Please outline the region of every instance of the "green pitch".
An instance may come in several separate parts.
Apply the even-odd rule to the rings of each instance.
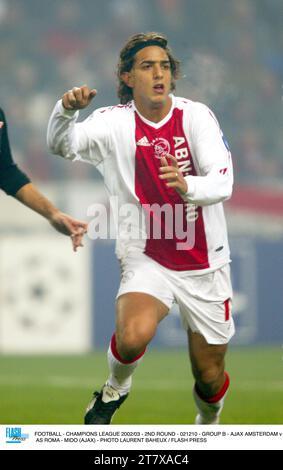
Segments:
[[[100,389],[107,376],[106,353],[97,352],[81,356],[12,356],[0,356],[0,424],[82,424],[84,409],[91,397],[94,388]],[[194,423],[195,411],[191,391],[193,383],[186,351],[159,351],[149,348],[144,360],[135,373],[133,389],[128,399],[115,416],[112,424],[190,424]],[[231,387],[222,416],[221,424],[283,424],[282,394],[283,390],[283,351],[280,345],[269,348],[231,348],[227,357],[226,365],[231,377]]]

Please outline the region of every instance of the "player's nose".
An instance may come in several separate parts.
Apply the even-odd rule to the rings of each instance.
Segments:
[[[153,75],[155,79],[159,79],[163,77],[163,73],[162,68],[159,64],[155,64],[155,66],[153,68]]]

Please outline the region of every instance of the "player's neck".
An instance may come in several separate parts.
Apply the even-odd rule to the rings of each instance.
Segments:
[[[135,100],[135,106],[137,110],[142,116],[150,121],[157,123],[164,119],[170,111],[172,104],[172,100],[168,95],[168,97],[165,103],[163,103],[153,104],[149,106],[145,104],[138,100]]]

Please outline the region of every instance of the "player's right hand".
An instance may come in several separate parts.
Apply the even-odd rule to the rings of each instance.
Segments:
[[[89,86],[85,85],[80,87],[74,87],[70,90],[69,90],[63,95],[62,100],[63,107],[68,110],[77,110],[82,109],[88,106],[93,98],[97,93],[97,89],[91,89],[90,91]]]

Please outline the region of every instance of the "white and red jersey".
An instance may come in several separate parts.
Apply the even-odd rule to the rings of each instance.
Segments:
[[[116,248],[117,258],[121,258],[134,250],[140,250],[167,268],[180,271],[188,271],[192,274],[199,274],[217,269],[230,261],[226,224],[222,202],[231,196],[233,181],[231,154],[215,116],[204,104],[171,95],[172,103],[171,110],[163,120],[157,123],[152,122],[142,116],[137,110],[133,100],[127,104],[97,109],[84,122],[77,122],[79,112],[64,110],[61,100],[57,102],[49,121],[47,137],[48,145],[51,151],[68,159],[85,161],[95,165],[104,178],[104,182],[110,196],[118,196],[120,207],[124,204],[135,204],[137,208],[136,216],[132,217],[131,224],[136,224],[139,236],[133,239],[128,236],[129,231],[124,219],[120,222]],[[184,216],[183,229],[193,221],[195,229],[195,241],[192,248],[178,250],[177,245],[180,241],[176,235],[170,238],[164,236],[166,231],[164,217],[150,209],[150,218],[159,217],[162,238],[152,237],[148,230],[141,234],[139,216],[144,217],[144,208],[155,205],[162,206],[168,204],[173,207],[182,205]],[[159,179],[160,157],[168,153],[174,155],[187,182],[188,188],[187,195],[183,198],[172,188],[167,187],[164,180]]]

